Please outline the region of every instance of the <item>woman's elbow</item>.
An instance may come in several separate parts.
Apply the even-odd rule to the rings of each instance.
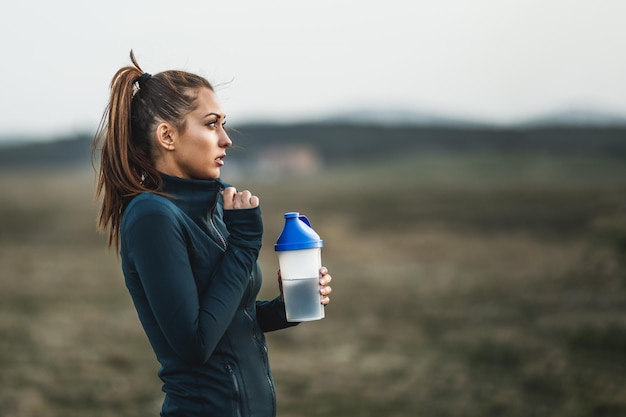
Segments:
[[[187,364],[195,366],[201,366],[207,362],[213,353],[215,346],[210,346],[200,340],[195,340],[182,344],[173,348],[176,352],[176,353],[181,360]]]

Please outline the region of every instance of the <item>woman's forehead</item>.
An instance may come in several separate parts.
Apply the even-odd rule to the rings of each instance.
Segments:
[[[213,114],[218,115],[218,117],[224,117],[224,113],[220,103],[215,92],[207,88],[202,88],[198,93],[196,100],[196,109],[192,112],[201,117],[204,117]]]

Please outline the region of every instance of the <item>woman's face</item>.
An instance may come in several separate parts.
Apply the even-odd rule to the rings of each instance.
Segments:
[[[185,131],[179,131],[175,141],[175,149],[173,153],[173,175],[183,178],[204,179],[216,179],[220,177],[220,170],[224,163],[223,159],[226,155],[225,150],[233,144],[224,129],[225,116],[215,93],[207,88],[203,88],[198,92],[196,109],[189,113],[185,119]]]

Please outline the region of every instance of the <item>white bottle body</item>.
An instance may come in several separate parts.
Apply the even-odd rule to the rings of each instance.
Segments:
[[[319,279],[319,273],[321,266],[321,248],[314,248],[310,249],[303,249],[283,251],[278,251],[279,264],[282,279],[283,295],[286,310],[287,320],[291,322],[296,322],[318,320],[324,318],[324,307],[321,303],[321,299]]]

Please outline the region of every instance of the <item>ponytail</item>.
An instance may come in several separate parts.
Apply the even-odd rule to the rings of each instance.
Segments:
[[[188,113],[194,109],[198,90],[203,87],[213,90],[211,84],[202,77],[182,71],[166,71],[152,76],[141,69],[131,49],[130,56],[133,65],[120,68],[113,77],[110,86],[110,98],[93,141],[92,159],[94,163],[99,152],[99,167],[97,175],[96,198],[102,198],[97,221],[98,230],[108,231],[108,247],[115,245],[119,250],[119,233],[123,211],[131,199],[140,193],[149,192],[158,193],[162,185],[162,179],[154,164],[153,133],[159,122],[170,122],[179,129],[184,130],[184,119]]]

